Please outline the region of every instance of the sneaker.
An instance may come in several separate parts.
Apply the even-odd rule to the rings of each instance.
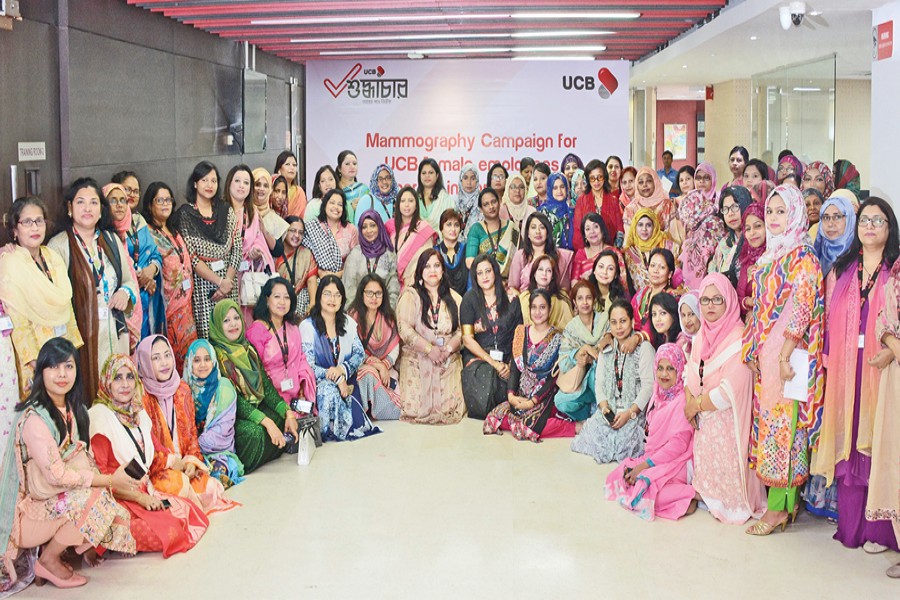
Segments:
[[[863,546],[863,550],[867,553],[872,554],[876,554],[884,552],[889,549],[888,547],[871,541],[866,541]]]
[[[891,567],[886,570],[886,575],[891,578],[900,579],[900,563]]]

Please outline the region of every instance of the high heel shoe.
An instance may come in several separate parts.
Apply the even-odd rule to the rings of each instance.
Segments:
[[[62,589],[79,587],[84,585],[88,582],[87,578],[74,572],[69,578],[63,579],[56,576],[39,561],[36,561],[34,566],[35,582],[37,586],[41,586],[48,581],[58,588]]]
[[[756,523],[747,529],[745,533],[756,536],[766,536],[772,533],[780,526],[783,533],[788,523],[791,514],[787,514],[784,518],[774,525],[768,523],[761,519]]]

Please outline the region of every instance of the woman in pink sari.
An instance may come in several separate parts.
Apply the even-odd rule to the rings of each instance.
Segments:
[[[658,217],[661,229],[672,236],[673,232],[670,227],[670,222],[677,219],[677,210],[676,206],[662,186],[660,179],[656,171],[648,167],[643,167],[637,172],[635,190],[632,200],[624,209],[623,222],[625,231],[629,230],[630,223],[638,211],[644,208],[652,209]],[[680,237],[676,238],[673,234],[672,238],[679,242]]]
[[[683,378],[685,359],[682,350],[675,344],[668,343],[660,346],[655,357],[656,378],[653,395],[647,408],[647,421],[648,435],[643,454],[637,458],[626,458],[607,476],[605,491],[607,499],[616,501],[624,508],[636,513],[643,519],[652,521],[657,517],[674,520],[695,511],[694,490],[688,482],[688,465],[691,460],[694,430],[684,417],[686,397]]]
[[[684,415],[697,429],[694,438],[694,472],[693,487],[716,519],[726,523],[741,524],[753,517],[759,517],[765,512],[766,500],[763,484],[751,471],[748,462],[753,386],[752,372],[743,364],[741,355],[743,330],[737,294],[726,276],[714,272],[703,279],[698,290],[700,310],[701,327],[694,339],[687,366],[686,385],[688,399]]]
[[[424,251],[432,248],[437,241],[437,235],[429,223],[420,217],[418,198],[415,190],[410,186],[404,186],[399,193],[395,203],[393,219],[388,221],[385,226],[392,240],[397,253],[397,265],[401,291],[413,284],[417,262],[419,257]]]

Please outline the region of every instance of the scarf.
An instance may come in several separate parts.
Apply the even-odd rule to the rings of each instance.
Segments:
[[[750,292],[749,271],[766,249],[766,245],[765,240],[760,247],[754,248],[747,242],[745,237],[742,237],[737,259],[739,270],[739,274],[737,286],[737,291],[740,299],[747,297]],[[742,218],[742,229],[745,228],[747,220],[749,216],[755,216],[764,222],[764,208],[763,204],[754,202],[747,208]]]
[[[854,213],[858,212],[860,204],[857,194],[846,188],[839,188],[834,191],[829,198],[842,198],[848,201],[853,208]]]
[[[713,255],[720,239],[725,235],[725,229],[719,214],[717,200],[714,194],[705,194],[697,189],[688,193],[681,202],[678,209],[679,216],[686,229],[686,235],[682,247],[680,258],[686,278],[690,278],[691,284],[701,279],[707,271],[708,262]]]
[[[625,249],[633,247],[637,248],[641,253],[647,253],[655,248],[663,246],[665,242],[671,239],[667,232],[663,231],[659,223],[659,219],[656,211],[651,208],[642,208],[636,213],[629,226],[628,234],[626,237]],[[639,220],[644,217],[650,218],[653,224],[651,235],[647,240],[642,240],[637,234],[637,225]]]
[[[569,202],[573,209],[578,199],[576,190],[578,186],[577,185],[578,182],[585,179],[585,175],[584,170],[580,168],[575,171],[572,177],[571,183],[571,187],[569,195]]]
[[[767,227],[766,236],[766,249],[757,261],[761,264],[767,264],[777,261],[797,248],[804,245],[811,245],[808,233],[809,224],[805,204],[800,190],[790,186],[780,185],[770,194],[766,201],[766,209],[774,195],[780,195],[787,207],[787,225],[783,233],[776,235],[771,234]]]
[[[186,203],[179,208],[176,214],[176,226],[181,234],[185,237],[194,237],[209,240],[220,245],[226,245],[229,237],[234,233],[228,229],[229,213],[232,209],[228,204],[220,200],[214,200],[213,205],[213,213],[211,218],[207,220],[200,213],[195,204]]]
[[[12,251],[4,253],[0,259],[0,300],[7,309],[20,313],[30,322],[45,327],[56,327],[67,325],[72,314],[73,289],[63,261],[59,254],[46,246],[41,246],[40,251],[53,279],[48,278],[37,264],[28,250],[16,245]]]
[[[254,211],[252,220],[243,233],[242,248],[242,256],[249,261],[249,255],[252,249],[258,249],[263,257],[255,264],[251,264],[251,270],[255,272],[264,272],[275,273],[276,271],[274,262],[260,224],[261,220],[261,216],[258,211]]]
[[[233,365],[237,379],[234,383],[238,391],[253,405],[258,405],[265,396],[263,369],[260,359],[255,349],[247,340],[245,336],[246,327],[242,324],[242,330],[237,340],[231,341],[226,337],[223,327],[224,319],[232,309],[241,314],[240,308],[237,303],[229,299],[223,299],[216,304],[211,315],[209,334],[209,339],[216,352],[220,364],[227,373],[226,362]]]
[[[754,201],[750,191],[746,187],[740,186],[731,186],[725,188],[720,196],[720,200],[727,195],[731,195],[738,205],[742,217],[749,205]],[[741,239],[738,233],[726,227],[726,242],[730,248]]]
[[[168,339],[161,335],[152,335],[145,338],[139,343],[135,352],[135,358],[141,381],[146,391],[156,398],[165,418],[168,421],[174,401],[174,396],[182,382],[181,377],[173,365],[173,371],[167,381],[158,381],[154,373],[151,358],[151,352],[152,346],[157,339],[165,341],[174,358],[174,352]],[[167,423],[171,428],[175,423]]]
[[[381,216],[374,209],[370,209],[363,212],[358,219],[360,229],[359,240],[359,246],[362,253],[367,259],[375,259],[381,256],[387,251],[393,251],[391,240]],[[378,234],[375,240],[371,242],[365,239],[361,232],[364,223],[367,218],[375,223],[378,230]]]
[[[126,202],[126,214],[121,221],[114,221],[114,227],[120,238],[124,242],[126,238],[126,233],[132,229],[133,223],[133,215],[130,207]],[[108,200],[110,192],[117,189],[125,193],[124,187],[122,185],[115,183],[110,183],[102,187],[102,195]]]
[[[684,372],[686,361],[685,354],[679,346],[673,343],[665,343],[660,346],[656,352],[654,364],[655,368],[658,368],[660,361],[664,359],[669,361],[672,366],[676,369],[676,380],[672,386],[665,390],[660,387],[658,382],[654,379],[653,390],[652,405],[647,417],[649,421],[653,408],[659,409],[661,404],[668,404],[674,400],[684,399],[685,395],[684,386]]]
[[[368,324],[369,331],[363,331],[361,322],[354,310],[347,314],[357,322],[357,332],[367,354],[383,360],[389,355],[400,342],[397,325],[388,323],[380,311],[376,315],[375,322]]]
[[[251,191],[252,199],[256,211],[259,215],[260,219],[263,219],[269,212],[273,212],[270,206],[270,202],[272,190],[272,185],[273,179],[269,173],[265,168],[260,167],[252,170],[252,176],[255,183],[263,179],[269,183],[269,191],[266,197],[266,200],[263,206],[261,206],[255,202],[256,189]]]
[[[515,181],[520,181],[527,189],[528,185],[523,176],[518,173],[514,173],[508,178],[506,188],[502,200],[502,205],[505,206],[510,217],[516,224],[520,223],[526,218],[528,209],[530,206],[523,194],[523,199],[521,203],[515,204],[510,200],[509,193],[509,187]]]
[[[385,208],[393,206],[399,192],[399,186],[393,171],[387,164],[379,164],[373,172],[370,180],[369,189],[371,195],[380,202]],[[390,190],[385,194],[381,192],[377,181],[379,173],[385,169],[390,175],[392,182]]]
[[[789,170],[783,176],[776,173],[777,179],[776,183],[780,185],[787,176],[792,173],[796,175],[798,181],[802,180],[803,175],[805,168],[802,162],[796,157],[792,155],[788,155],[781,159],[778,165],[778,170],[781,170],[782,166],[789,167]]]
[[[840,159],[834,163],[833,175],[836,189],[846,189],[858,195],[860,191],[860,174],[856,167],[848,160]]]
[[[830,240],[825,236],[821,222],[814,243],[815,252],[819,259],[822,270],[823,277],[827,276],[837,258],[851,246],[855,238],[857,217],[856,212],[850,202],[843,197],[837,195],[833,195],[822,205],[820,214],[824,216],[826,209],[835,205],[845,217],[845,228],[842,234],[835,240]]]
[[[343,269],[343,261],[340,248],[327,223],[315,218],[305,221],[305,232],[303,244],[310,249],[318,265],[323,271],[338,272]]]
[[[566,154],[560,163],[560,171],[564,171],[567,164],[570,163],[575,163],[578,169],[584,170],[584,165],[581,159],[575,153]],[[550,188],[548,186],[548,193],[550,192]]]
[[[143,395],[143,387],[138,370],[131,358],[121,354],[111,354],[104,364],[99,377],[99,385],[97,395],[93,403],[103,405],[110,409],[117,417],[121,423],[130,428],[137,428],[140,424],[140,414],[144,409],[142,401]],[[112,397],[111,386],[118,372],[123,367],[127,367],[135,379],[135,389],[131,399],[127,404],[120,404]]]
[[[813,161],[806,168],[806,172],[813,170],[818,171],[823,177],[825,181],[825,188],[824,193],[822,193],[823,198],[829,198],[835,189],[834,179],[830,167],[821,161]]]
[[[763,180],[750,188],[750,192],[753,202],[764,205],[766,200],[775,188],[776,184],[770,180]]]
[[[717,175],[715,169],[711,163],[707,162],[701,162],[696,168],[696,172],[702,171],[708,174],[711,178],[710,189],[705,192],[700,192],[706,201],[713,201],[714,204],[718,202],[719,194],[716,189],[717,181]]]
[[[632,201],[642,208],[655,208],[669,199],[668,195],[663,188],[659,176],[656,171],[648,167],[642,167],[638,172],[635,178],[635,195]],[[641,195],[637,187],[637,182],[643,174],[648,174],[653,178],[654,190],[651,196],[646,198]]]
[[[463,190],[462,183],[463,176],[468,172],[474,173],[476,177],[476,181],[480,181],[480,174],[472,163],[467,163],[462,169],[459,174],[459,188],[457,196],[457,210],[461,214],[463,219],[462,228],[463,232],[467,231],[469,226],[483,219],[478,202],[479,196],[478,182],[473,192],[468,193]]]
[[[212,401],[216,396],[219,389],[220,378],[215,349],[209,341],[201,338],[194,341],[189,348],[184,363],[185,367],[183,378],[190,388],[195,406],[195,418],[198,425],[204,423],[207,419],[207,412]],[[192,366],[194,357],[200,349],[204,349],[208,352],[213,364],[211,372],[204,378],[200,378],[194,375]]]
[[[678,302],[679,316],[678,316],[681,329],[683,334],[689,339],[693,340],[696,335],[688,332],[681,316],[681,307],[686,304],[694,314],[699,318],[701,318],[701,313],[699,307],[699,295],[706,288],[702,287],[702,281],[700,291],[689,291],[682,295]]]
[[[700,346],[700,358],[704,361],[709,361],[736,326],[741,322],[740,310],[737,293],[729,280],[723,275],[719,273],[711,273],[702,280],[700,287],[700,294],[709,286],[713,286],[725,300],[725,312],[719,319],[712,323],[706,320],[702,313],[698,313],[701,321],[701,327],[698,334]]]
[[[586,327],[579,315],[575,315],[564,328],[562,344],[559,357],[560,372],[567,372],[576,365],[575,356],[582,346],[587,345],[596,346],[604,335],[609,331],[608,320],[608,315],[606,311],[596,311],[593,316],[591,328]]]

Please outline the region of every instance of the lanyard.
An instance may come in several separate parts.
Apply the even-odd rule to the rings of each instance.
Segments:
[[[626,355],[620,352],[617,344],[614,356],[614,373],[617,391],[617,399],[621,398],[623,388],[624,368],[624,363]],[[621,356],[623,357],[621,367],[619,357]]]
[[[334,366],[339,366],[339,359],[341,351],[340,339],[336,336],[333,341],[329,340],[331,344],[332,348],[332,354]]]
[[[701,359],[699,365],[699,379],[700,389],[701,395],[703,392],[703,388],[704,370],[705,364],[704,360]]]
[[[36,265],[44,274],[52,283],[53,281],[52,276],[48,266],[41,252],[37,258],[32,257]]]
[[[287,270],[292,284],[296,285],[296,265],[297,255],[299,251],[298,247],[294,252],[291,258],[291,263],[285,258],[284,264]]]
[[[120,421],[120,423],[125,430],[129,437],[132,441],[141,459],[142,464],[146,462],[146,457],[145,452],[143,447],[145,441],[142,432],[138,426],[137,430],[141,438],[140,445],[132,433],[130,428]]]
[[[374,259],[372,259],[365,257],[366,262],[367,272],[371,274],[376,270],[382,254]]]
[[[284,367],[287,369],[288,361],[288,354],[289,350],[288,341],[286,330],[286,321],[283,322],[282,329],[282,335],[283,339],[279,338],[277,330],[272,321],[268,318],[267,323],[275,338],[279,345],[281,352]]]
[[[101,293],[100,288],[101,282],[103,285],[103,289],[102,293],[104,297],[104,301],[108,303],[109,299],[108,283],[104,277],[105,269],[105,265],[102,256],[98,255],[96,259],[96,265],[93,253],[89,250],[86,244],[77,231],[73,229],[74,235],[84,253],[87,255],[88,262],[91,268],[98,294]]]
[[[879,264],[872,274],[865,286],[862,285],[863,275],[863,262],[862,251],[860,251],[859,265],[857,274],[860,288],[860,309],[862,309],[867,301],[869,294],[875,283],[882,266]]]
[[[133,249],[131,254],[135,267],[137,268],[139,253],[140,255],[140,246],[137,233],[133,228],[125,232],[127,239],[131,244]]]
[[[485,222],[484,227],[487,234],[488,240],[490,244],[492,249],[491,254],[495,254],[499,252],[500,231],[503,227],[498,227],[496,234],[496,245],[494,242],[494,238],[488,228],[487,224]]]
[[[440,311],[441,307],[441,302],[440,297],[435,305],[429,307],[429,311],[430,323],[429,325],[431,329],[436,330],[438,326],[439,316]]]

